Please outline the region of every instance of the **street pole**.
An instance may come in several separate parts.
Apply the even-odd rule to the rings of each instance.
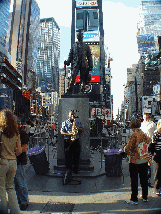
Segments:
[[[138,100],[137,87],[137,80],[135,76],[135,89],[136,103],[136,113],[138,113]]]
[[[65,73],[64,78],[64,95],[66,92],[66,65],[64,65],[64,69]]]

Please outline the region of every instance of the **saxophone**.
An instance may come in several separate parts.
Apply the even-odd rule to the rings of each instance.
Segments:
[[[78,132],[78,128],[75,127],[75,118],[72,125],[72,131],[73,135],[71,135],[71,140],[73,143],[76,139],[76,136]]]

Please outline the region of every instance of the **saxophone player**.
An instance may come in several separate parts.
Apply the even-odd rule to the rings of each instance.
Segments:
[[[79,163],[80,151],[81,151],[79,139],[80,133],[83,132],[83,128],[81,122],[75,119],[75,115],[74,111],[70,111],[68,115],[68,119],[62,122],[62,125],[60,133],[64,136],[64,145],[65,159],[66,171],[69,173],[73,172],[72,171],[72,166],[74,165],[73,169],[74,173],[78,173]]]

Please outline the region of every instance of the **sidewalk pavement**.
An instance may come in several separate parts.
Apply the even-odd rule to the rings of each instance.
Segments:
[[[50,172],[46,175],[37,175],[29,161],[26,167],[26,176],[29,192],[29,198],[30,204],[26,211],[21,212],[34,214],[45,213],[97,213],[101,214],[110,213],[129,213],[135,213],[139,214],[144,213],[148,214],[157,213],[157,214],[161,213],[161,197],[156,196],[153,188],[149,188],[149,202],[146,203],[139,199],[139,205],[131,205],[126,203],[125,200],[130,198],[131,191],[130,184],[130,180],[128,168],[128,162],[124,159],[122,162],[122,177],[107,177],[105,171],[105,159],[103,156],[102,167],[101,169],[101,155],[98,151],[91,155],[91,162],[94,166],[94,172],[81,172],[78,174],[73,174],[73,179],[77,179],[81,180],[81,184],[71,185],[63,185],[62,178],[62,173],[58,174],[54,173],[53,166],[56,162],[56,153],[53,159],[53,153],[50,147],[50,154],[49,158],[50,164]],[[139,186],[139,196],[141,193],[141,189]],[[153,178],[151,183],[154,183]],[[46,152],[47,154],[47,147]]]

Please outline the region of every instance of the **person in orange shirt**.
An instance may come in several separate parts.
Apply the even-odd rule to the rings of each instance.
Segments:
[[[131,120],[130,125],[131,130],[132,128],[133,133],[129,138],[128,142],[125,148],[125,152],[130,154],[130,158],[129,167],[131,182],[131,188],[132,192],[130,200],[126,200],[127,203],[132,204],[138,204],[138,173],[140,177],[140,181],[142,189],[142,198],[144,202],[148,202],[148,166],[149,156],[148,149],[149,145],[151,142],[151,138],[149,137],[140,129],[141,125],[141,120],[136,118],[135,118]]]

